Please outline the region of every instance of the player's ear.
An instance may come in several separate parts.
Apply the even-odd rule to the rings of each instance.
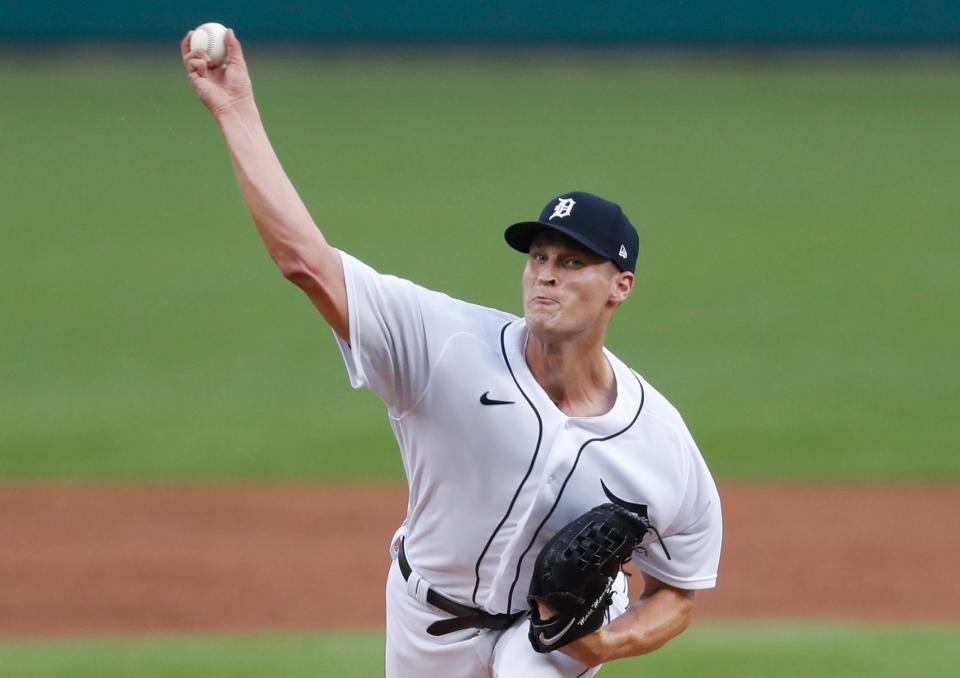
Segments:
[[[614,285],[611,294],[611,301],[619,305],[628,298],[633,289],[635,281],[635,277],[633,273],[619,270],[614,279]]]

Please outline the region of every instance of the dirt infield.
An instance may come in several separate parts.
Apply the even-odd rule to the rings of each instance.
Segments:
[[[405,509],[405,489],[398,485],[273,485],[257,484],[103,485],[0,485],[0,635],[8,637],[67,634],[309,629],[382,626],[382,586],[388,563],[386,545]],[[724,483],[725,543],[718,590],[699,594],[701,618],[818,618],[868,620],[960,622],[960,580],[960,531],[952,522],[960,513],[960,485],[764,485]]]

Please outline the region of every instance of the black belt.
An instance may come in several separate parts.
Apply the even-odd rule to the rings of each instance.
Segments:
[[[493,630],[505,630],[526,613],[520,612],[509,614],[493,614],[480,609],[461,604],[447,597],[429,587],[426,597],[427,602],[437,608],[454,616],[454,618],[437,621],[428,626],[427,631],[432,635],[437,636],[469,628],[475,628]],[[404,580],[409,580],[412,570],[405,554],[404,543],[401,539],[398,551],[397,561]]]

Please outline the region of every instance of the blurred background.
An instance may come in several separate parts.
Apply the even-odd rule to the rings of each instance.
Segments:
[[[194,25],[215,20],[235,29],[244,46],[262,116],[284,166],[329,241],[380,269],[475,302],[518,313],[521,258],[503,244],[502,229],[566,190],[590,190],[620,202],[641,234],[637,292],[612,326],[607,345],[667,395],[683,413],[722,489],[728,534],[717,599],[705,598],[706,619],[662,652],[605,668],[611,677],[646,669],[715,676],[952,676],[958,661],[960,538],[948,523],[960,509],[960,320],[960,237],[960,3],[947,1],[517,2],[94,3],[0,1],[0,632],[0,676],[379,675],[382,671],[382,587],[386,541],[405,510],[402,469],[382,405],[371,393],[351,391],[329,328],[267,258],[245,209],[217,125],[189,90],[178,42]],[[359,509],[367,540],[345,549],[339,532]],[[349,579],[353,603],[331,598]]]

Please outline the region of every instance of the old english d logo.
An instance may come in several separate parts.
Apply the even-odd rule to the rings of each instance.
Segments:
[[[556,218],[562,218],[570,215],[575,202],[572,198],[560,198],[557,205],[555,207],[553,212],[549,218],[549,220]]]

